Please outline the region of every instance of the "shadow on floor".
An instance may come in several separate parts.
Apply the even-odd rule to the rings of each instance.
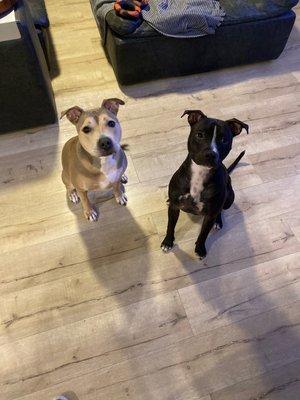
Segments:
[[[99,357],[99,366],[104,367],[122,361],[126,361],[126,380],[102,387],[93,394],[99,399],[105,398],[109,395],[127,395],[135,388],[132,398],[139,399],[140,393],[145,392],[145,398],[155,400],[159,384],[163,378],[165,387],[173,394],[167,399],[172,400],[176,390],[187,390],[200,398],[208,393],[222,388],[218,382],[227,382],[246,385],[243,381],[248,378],[258,376],[281,365],[284,359],[287,364],[295,361],[291,342],[296,348],[300,341],[294,325],[286,314],[277,306],[275,294],[277,289],[288,288],[291,283],[284,278],[287,271],[281,270],[277,278],[277,285],[268,287],[268,280],[273,274],[258,277],[251,266],[262,262],[259,257],[264,254],[254,250],[243,215],[243,211],[235,204],[229,212],[225,212],[224,227],[222,231],[211,233],[207,242],[208,256],[204,263],[194,258],[184,251],[184,245],[176,246],[174,253],[182,267],[182,274],[194,281],[197,292],[196,296],[206,309],[210,309],[209,319],[205,320],[202,331],[200,326],[193,331],[198,336],[199,349],[203,349],[201,344],[207,337],[216,335],[216,340],[210,339],[209,351],[194,352],[191,359],[188,354],[186,342],[176,343],[176,363],[144,375],[140,369],[141,357],[146,351],[141,349],[153,340],[159,340],[152,323],[149,333],[140,303],[159,293],[149,293],[149,287],[154,284],[152,275],[154,266],[153,251],[158,250],[159,242],[155,228],[143,223],[125,208],[115,205],[113,200],[98,203],[101,215],[97,224],[91,225],[91,229],[80,233],[87,250],[90,265],[99,284],[99,295],[106,304],[106,311],[111,311],[114,316],[113,321],[107,321],[112,333],[106,340],[106,358],[103,365],[103,349],[95,350],[92,357]],[[285,390],[289,385],[289,376],[285,377],[288,381],[278,383],[276,378],[269,375],[261,378],[261,386],[258,390]],[[247,282],[240,278],[231,282],[229,272],[241,271],[246,274]],[[214,278],[214,293],[203,290],[201,283]],[[185,377],[184,382],[174,380],[175,371],[179,368]],[[167,278],[162,272],[161,280],[167,283]],[[81,224],[82,213],[78,213],[78,223]],[[285,280],[278,288],[278,278]],[[158,346],[163,353],[164,347],[160,342]],[[178,288],[185,287],[179,279]],[[295,299],[295,295],[290,288],[290,296]],[[193,223],[199,222],[192,216]],[[106,321],[104,309],[102,318]],[[254,395],[259,397],[262,393],[258,392]],[[240,397],[235,397],[240,400],[249,400]],[[238,243],[232,240],[238,237]],[[106,328],[102,334],[107,335]],[[160,252],[161,258],[166,256]]]
[[[213,252],[213,265],[211,265],[208,253],[208,259],[205,263],[208,269],[213,268],[216,273],[212,292],[207,289],[189,267],[185,267],[187,254],[179,248],[174,252],[191,278],[195,280],[195,290],[196,296],[203,305],[203,310],[195,313],[203,317],[203,328],[200,323],[192,324],[195,334],[201,335],[204,342],[208,331],[213,339],[209,339],[215,346],[208,351],[198,354],[190,360],[186,360],[186,367],[193,372],[191,385],[200,397],[206,394],[204,389],[218,392],[213,396],[213,400],[236,400],[261,399],[272,393],[279,393],[280,398],[284,399],[291,398],[286,393],[298,380],[287,374],[278,382],[279,371],[272,375],[271,372],[277,368],[282,371],[282,364],[290,364],[296,361],[298,356],[296,350],[300,345],[300,337],[297,331],[298,324],[291,320],[287,314],[288,307],[277,307],[280,302],[276,303],[276,296],[282,296],[281,290],[286,288],[290,291],[283,294],[287,298],[297,299],[296,290],[288,287],[295,282],[293,278],[287,279],[289,272],[289,266],[272,275],[268,270],[262,274],[260,269],[260,277],[256,276],[254,268],[249,268],[250,264],[242,267],[240,278],[235,275],[224,275],[221,268],[226,268],[224,257],[224,248],[221,244],[223,235],[230,236],[230,232],[238,226],[240,242],[244,244],[244,256],[241,260],[241,265],[245,258],[253,259],[251,263],[255,263],[256,256],[244,221],[243,212],[235,205],[234,217],[227,220],[225,211],[225,223],[222,231],[211,233],[207,241],[208,252]],[[218,387],[219,377],[232,383],[227,388]],[[258,387],[252,382],[259,376]],[[199,311],[199,303],[194,305]],[[233,270],[240,270],[238,265]],[[272,264],[273,259],[266,268]],[[236,243],[230,243],[234,247]]]

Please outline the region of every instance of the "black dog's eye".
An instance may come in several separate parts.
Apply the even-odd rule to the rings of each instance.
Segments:
[[[91,132],[92,129],[88,126],[86,126],[81,130],[85,133],[87,133]]]
[[[197,132],[197,136],[196,134],[197,138],[203,138],[204,136],[202,132]]]
[[[222,143],[224,144],[228,143],[228,141],[226,137],[222,137]]]
[[[108,126],[112,128],[115,127],[116,124],[115,121],[111,120],[108,122]]]

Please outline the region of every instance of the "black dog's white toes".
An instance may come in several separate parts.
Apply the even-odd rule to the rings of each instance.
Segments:
[[[223,227],[223,223],[221,214],[219,214],[216,219],[214,226],[214,229],[217,230],[221,230]]]
[[[173,240],[170,240],[170,239],[166,237],[161,244],[161,247],[162,251],[166,253],[170,251],[173,247]]]
[[[171,246],[161,245],[161,247],[162,251],[166,253],[170,251],[171,250],[173,246]]]
[[[200,260],[204,259],[205,258],[207,254],[205,246],[203,245],[196,244],[195,251],[195,253],[199,256]]]
[[[128,183],[128,178],[124,173],[121,178],[121,183],[126,184]]]
[[[222,229],[222,225],[220,223],[216,222],[214,225],[214,229],[217,230],[221,230]]]

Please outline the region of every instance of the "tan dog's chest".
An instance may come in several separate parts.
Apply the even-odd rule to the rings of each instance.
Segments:
[[[116,182],[120,181],[122,175],[126,167],[123,162],[121,166],[118,165],[118,160],[112,155],[110,156],[101,158],[99,166],[100,170],[99,174],[88,177],[88,179],[85,179],[85,190],[105,190],[111,187]]]
[[[101,172],[105,177],[105,182],[112,183],[116,182],[116,181],[120,180],[121,176],[123,172],[123,165],[119,166],[118,167],[118,162],[114,156],[115,155],[113,155],[106,157],[102,157],[100,158],[101,162]],[[100,185],[104,184],[101,180]]]

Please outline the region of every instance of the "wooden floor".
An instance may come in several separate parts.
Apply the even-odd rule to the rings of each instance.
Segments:
[[[101,215],[98,224],[84,221],[80,205],[68,205],[60,178],[60,147],[76,132],[68,121],[39,129],[2,135],[0,139],[0,249],[1,255],[0,278],[1,307],[0,344],[0,400],[44,400],[66,391],[74,391],[81,400],[299,400],[300,396],[300,106],[300,24],[294,29],[283,55],[276,61],[194,76],[149,83],[128,88],[119,88],[99,44],[99,35],[87,0],[46,0],[59,67],[53,83],[59,111],[76,104],[85,108],[98,106],[104,97],[122,97],[127,103],[120,113],[125,143],[130,144],[129,161],[128,207],[119,207],[113,200],[98,202]],[[185,157],[188,125],[181,115],[186,108],[199,108],[209,115],[220,118],[236,117],[248,123],[251,133],[237,138],[227,164],[243,149],[247,151],[245,159],[232,176],[237,197],[234,206],[224,214],[225,226],[221,232],[210,234],[208,258],[202,263],[194,256],[194,244],[200,224],[186,215],[181,217],[177,229],[177,247],[165,256],[159,248],[166,226],[166,186],[171,175]]]

